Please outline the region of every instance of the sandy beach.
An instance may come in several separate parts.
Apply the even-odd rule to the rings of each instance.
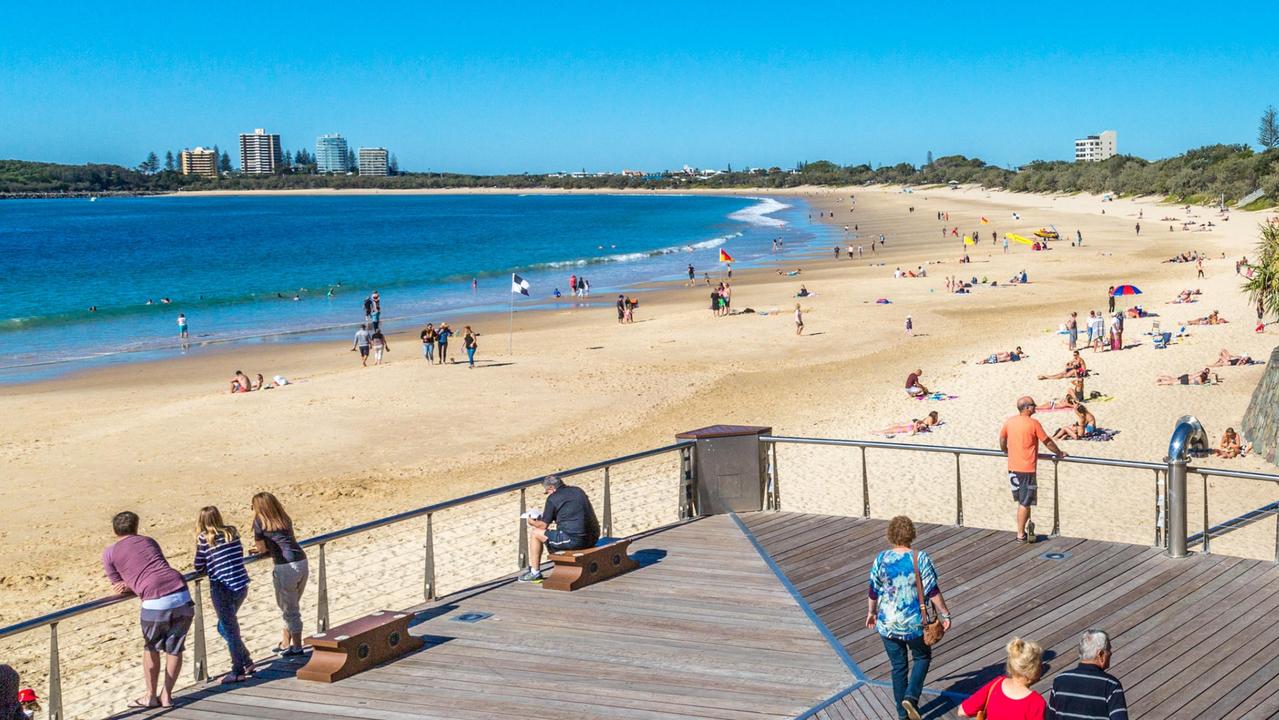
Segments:
[[[1160,461],[1176,418],[1189,413],[1202,420],[1214,442],[1239,421],[1264,366],[1214,368],[1223,381],[1211,387],[1155,386],[1155,376],[1197,371],[1226,349],[1264,361],[1275,344],[1275,329],[1259,335],[1233,261],[1252,252],[1264,214],[1192,209],[1196,220],[1216,223],[1210,232],[1188,232],[1160,217],[1186,218],[1186,211],[1147,200],[1022,195],[978,189],[795,189],[838,229],[856,224],[866,255],[857,260],[779,256],[775,267],[735,272],[732,307],[756,313],[712,318],[706,287],[663,286],[645,294],[634,325],[618,325],[610,299],[602,293],[588,306],[517,314],[513,355],[506,355],[505,316],[440,318],[481,331],[479,367],[426,365],[414,330],[391,335],[387,364],[363,369],[346,342],[240,345],[174,359],[103,369],[53,381],[0,388],[0,501],[21,519],[0,530],[0,624],[104,594],[98,557],[109,538],[109,517],[119,509],[135,509],[177,567],[190,569],[195,511],[216,503],[234,524],[248,525],[250,495],[266,488],[284,499],[305,536],[485,488],[670,442],[676,432],[714,423],[770,424],[777,434],[861,438],[936,409],[944,424],[928,434],[896,440],[989,448],[1020,394],[1043,402],[1064,396],[1068,381],[1034,379],[1063,368],[1070,354],[1057,330],[1071,311],[1106,310],[1106,287],[1131,282],[1145,293],[1120,305],[1140,303],[1159,317],[1128,320],[1124,352],[1083,353],[1093,374],[1085,388],[1113,398],[1091,406],[1100,426],[1120,431],[1112,442],[1063,442],[1071,454]],[[1153,525],[1153,477],[1077,467],[1062,470],[1061,530],[1066,534],[1149,544]],[[953,460],[950,456],[871,455],[872,515],[908,512],[923,521],[954,522]],[[784,448],[779,463],[786,510],[860,514],[860,463],[854,452]],[[972,461],[964,470],[965,524],[1011,529],[1011,504],[999,462]],[[1275,500],[1268,483],[1213,480],[1211,518],[1216,521]],[[1214,552],[1272,557],[1274,532],[1255,526],[1213,542]],[[1194,328],[1166,350],[1154,350],[1146,333],[1156,319],[1166,331],[1216,309],[1231,323]],[[991,232],[1029,234],[1052,223],[1064,234],[1049,253],[991,243]],[[235,370],[288,377],[294,384],[277,390],[230,396],[226,381]],[[903,379],[918,366],[928,387],[956,397],[936,402],[906,398]],[[970,264],[959,264],[962,243],[939,229],[982,230]],[[962,296],[946,292],[946,276],[998,280]],[[1194,265],[1160,262],[1194,248],[1211,258],[1199,280]],[[1020,363],[978,365],[978,359],[1019,345],[1027,355]],[[801,283],[813,294],[803,299],[806,333],[794,334],[793,310]],[[1274,472],[1255,456],[1204,464]],[[1071,422],[1072,412],[1042,413],[1048,431]],[[1203,291],[1192,304],[1168,304],[1183,288]],[[927,278],[894,279],[894,270],[923,266]],[[1019,286],[1004,282],[1024,269],[1030,282]],[[886,243],[871,253],[869,244],[883,232]],[[1077,228],[1086,244],[1070,247]]]

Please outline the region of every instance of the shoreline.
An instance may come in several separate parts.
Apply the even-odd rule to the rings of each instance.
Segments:
[[[733,307],[758,312],[712,319],[701,284],[657,283],[645,294],[634,325],[617,325],[607,298],[590,307],[516,313],[515,356],[505,355],[506,314],[466,320],[482,333],[478,369],[425,367],[414,330],[391,334],[387,365],[362,369],[347,341],[249,345],[0,388],[0,459],[12,480],[0,482],[0,502],[25,508],[32,487],[40,488],[41,513],[0,535],[0,588],[0,616],[11,619],[101,593],[96,561],[112,511],[135,508],[178,568],[190,565],[189,528],[197,508],[216,503],[232,523],[245,527],[251,492],[268,489],[282,496],[307,535],[554,470],[669,442],[675,432],[716,423],[769,424],[780,434],[860,438],[934,408],[947,423],[929,436],[899,441],[988,447],[1018,394],[1060,398],[1063,382],[1032,380],[1036,374],[1058,371],[1066,353],[1054,330],[1069,310],[1104,309],[1104,288],[1118,279],[1141,284],[1146,304],[1171,323],[1218,308],[1235,324],[1198,329],[1170,349],[1085,355],[1096,374],[1089,386],[1115,398],[1096,407],[1099,423],[1122,431],[1113,443],[1070,443],[1073,454],[1150,459],[1167,447],[1167,424],[1183,413],[1197,414],[1214,437],[1238,419],[1264,366],[1220,369],[1226,383],[1210,388],[1162,388],[1147,380],[1156,373],[1180,373],[1215,356],[1220,347],[1264,359],[1276,335],[1254,335],[1228,259],[1210,261],[1208,280],[1194,280],[1194,268],[1159,262],[1192,246],[1229,258],[1251,253],[1261,213],[1235,213],[1213,233],[1166,232],[1153,218],[1180,210],[1147,202],[941,190],[898,192],[845,187],[804,197],[836,230],[855,217],[865,242],[884,231],[888,245],[860,260],[782,256],[756,269],[735,271]],[[1077,477],[1063,473],[1065,533],[1112,540],[1147,542],[1149,478],[1128,485],[1096,470]],[[1053,223],[1069,234],[1082,227],[1087,245],[1004,255],[992,244],[973,249],[971,266],[958,265],[958,244],[940,241],[933,212],[945,209],[962,228],[975,228],[982,215],[1000,232]],[[876,505],[876,513],[906,511],[926,522],[950,514],[950,497],[937,497],[931,464],[921,461],[893,467],[902,491]],[[1002,527],[1007,483],[984,471],[964,489],[972,525]],[[1269,502],[1266,491],[1241,482],[1213,495],[1213,522]],[[1273,538],[1255,526],[1213,540],[1214,551],[1255,556],[1273,553]],[[225,383],[234,369],[289,377],[289,388],[230,396]],[[933,406],[902,399],[901,377],[922,365],[927,384],[959,397]],[[786,472],[848,476],[853,460],[814,453],[786,461]],[[966,295],[944,294],[944,277],[957,274],[997,277],[1002,284]],[[1017,365],[976,366],[977,358],[1021,344],[1028,358]],[[789,310],[801,283],[814,294],[802,300],[808,329],[796,338]],[[1164,305],[1182,286],[1203,287],[1206,301],[1190,306]],[[893,268],[928,264],[928,279],[893,280]],[[1151,232],[1133,238],[1131,222],[1140,209],[1152,209]],[[1256,457],[1219,462],[1243,469],[1275,472]],[[1024,268],[1031,276],[1026,286],[1004,286],[1001,281]],[[1051,432],[1068,414],[1045,414],[1040,418]],[[1116,514],[1119,508],[1135,508],[1141,526]],[[915,336],[902,334],[906,314],[914,316]],[[1133,321],[1137,340],[1150,321]],[[776,274],[802,265],[798,278]],[[1012,226],[1011,209],[1027,218]]]

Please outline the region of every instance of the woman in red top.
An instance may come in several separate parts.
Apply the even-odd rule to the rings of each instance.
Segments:
[[[1007,644],[1006,675],[998,677],[986,684],[961,704],[960,717],[973,717],[984,708],[988,720],[1043,720],[1046,709],[1046,703],[1042,696],[1029,687],[1040,679],[1042,672],[1042,647],[1034,642],[1015,638]]]

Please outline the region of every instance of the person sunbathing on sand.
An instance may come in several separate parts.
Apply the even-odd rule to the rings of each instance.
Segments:
[[[1049,379],[1080,378],[1087,376],[1087,368],[1078,350],[1074,350],[1072,358],[1068,362],[1064,370],[1058,374],[1038,375],[1039,380]]]
[[[1233,355],[1226,349],[1222,349],[1219,354],[1218,358],[1215,362],[1210,364],[1209,367],[1237,366],[1253,364],[1254,360],[1250,356],[1244,355]]]
[[[919,419],[913,419],[908,423],[902,423],[888,427],[878,433],[882,435],[892,435],[905,434],[914,435],[923,432],[929,432],[931,428],[940,424],[939,415],[937,411],[932,411],[925,418]]]
[[[1164,375],[1159,376],[1156,380],[1156,385],[1201,385],[1212,384],[1209,380],[1210,376],[1213,378],[1211,382],[1220,382],[1220,377],[1212,375],[1209,368],[1205,367],[1202,371],[1194,374],[1183,374],[1178,376]]]
[[[1202,318],[1198,318],[1186,321],[1185,325],[1208,325],[1225,324],[1229,322],[1223,318],[1221,318],[1218,311],[1214,310],[1207,316]]]
[[[1004,352],[998,352],[980,360],[976,364],[994,364],[1006,362],[1017,362],[1025,356],[1019,345],[1014,351]]]
[[[1223,458],[1234,458],[1239,456],[1244,452],[1237,434],[1233,428],[1227,428],[1223,434],[1218,448],[1213,451],[1216,456]]]
[[[1096,430],[1096,421],[1094,415],[1082,404],[1075,406],[1075,423],[1058,429],[1054,434],[1054,439],[1071,439],[1076,440],[1080,439]]]

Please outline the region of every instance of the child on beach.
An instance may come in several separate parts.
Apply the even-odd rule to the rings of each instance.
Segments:
[[[798,302],[795,306],[795,315],[796,335],[802,335],[804,324],[801,305]]]
[[[252,526],[255,544],[254,554],[269,554],[274,562],[272,577],[277,604],[281,611],[285,625],[281,642],[274,650],[282,656],[291,657],[303,654],[300,600],[306,585],[309,573],[306,555],[296,539],[292,520],[276,497],[268,492],[261,492],[253,496],[251,506],[254,514]]]
[[[223,678],[222,685],[246,681],[253,673],[253,663],[241,636],[237,613],[247,596],[249,577],[243,563],[244,550],[237,529],[224,523],[217,506],[205,506],[198,514],[194,568],[197,573],[204,573],[208,576],[211,601],[218,619],[217,630],[228,646],[232,664],[231,672]]]

